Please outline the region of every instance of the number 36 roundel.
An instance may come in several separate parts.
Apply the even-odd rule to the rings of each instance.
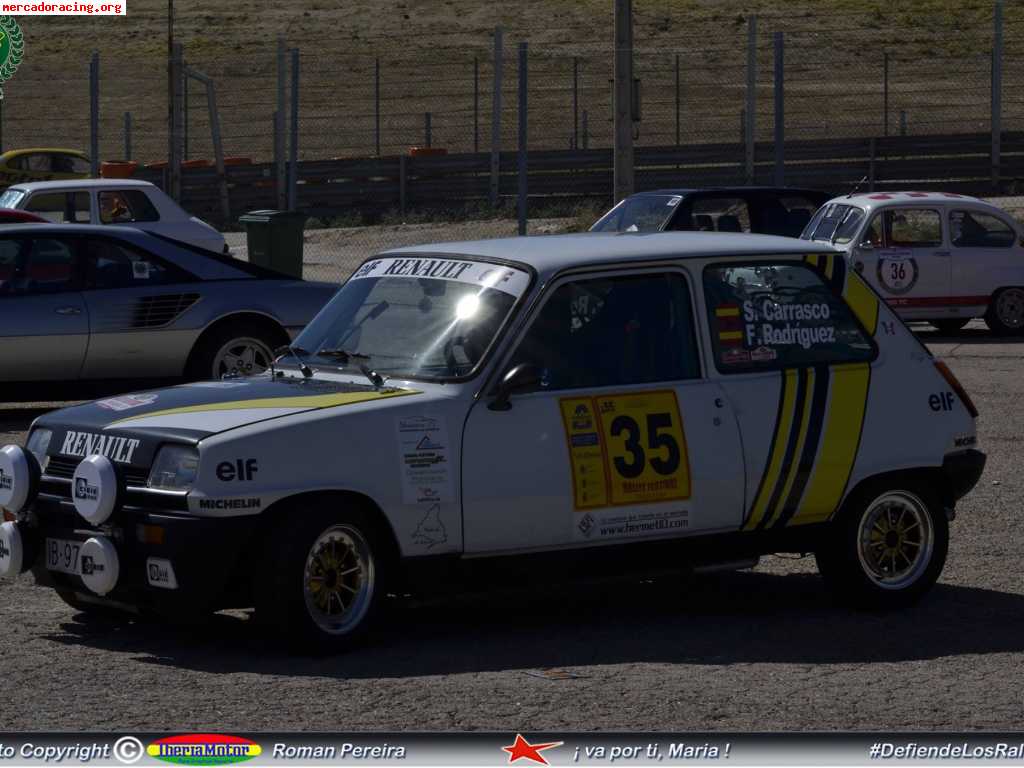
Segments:
[[[560,402],[568,443],[573,476],[575,508],[580,509],[687,499],[691,496],[690,472],[684,431],[674,390],[655,391],[576,398],[563,398]]]

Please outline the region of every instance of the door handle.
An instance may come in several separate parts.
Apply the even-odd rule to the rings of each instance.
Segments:
[[[65,307],[60,307],[55,310],[56,313],[60,315],[79,315],[83,312],[79,307],[71,306],[67,306]]]

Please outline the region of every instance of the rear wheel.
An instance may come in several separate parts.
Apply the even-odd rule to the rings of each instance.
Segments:
[[[215,329],[200,340],[193,351],[189,361],[187,376],[190,380],[216,380],[228,375],[248,376],[262,373],[268,369],[273,359],[273,350],[288,339],[281,329],[275,329],[269,324],[253,324],[237,321]]]
[[[932,320],[928,322],[945,335],[952,335],[963,329],[969,323],[969,318],[959,318],[955,319],[950,319]]]
[[[870,487],[858,492],[846,503],[827,540],[816,554],[819,570],[829,586],[844,601],[864,608],[885,609],[905,606],[917,600],[934,585],[944,565],[948,547],[948,522],[944,509],[929,491],[912,483]]]
[[[369,515],[358,509],[331,511],[294,508],[267,536],[263,561],[266,565],[256,584],[256,608],[258,620],[291,647],[307,652],[326,653],[341,651],[361,641],[366,635],[384,594],[383,578],[386,574],[384,543]]]
[[[1002,289],[994,294],[984,318],[987,325],[996,335],[1018,335],[1024,333],[1024,288],[1012,287]]]

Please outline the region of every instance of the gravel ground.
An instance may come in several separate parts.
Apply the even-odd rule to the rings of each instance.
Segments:
[[[950,557],[940,584],[919,606],[902,613],[866,616],[832,606],[810,562],[768,558],[753,572],[707,577],[685,587],[670,578],[401,604],[368,647],[345,656],[316,660],[292,658],[266,647],[244,613],[222,614],[196,631],[136,623],[87,624],[48,590],[32,587],[29,579],[0,584],[0,625],[5,633],[0,675],[4,682],[4,727],[9,730],[86,729],[252,730],[519,729],[526,731],[612,729],[832,730],[837,729],[1019,729],[1024,713],[1024,585],[1019,562],[1024,536],[1019,517],[1024,478],[1019,462],[1024,420],[1024,345],[990,338],[976,322],[954,340],[922,332],[932,349],[948,360],[982,411],[979,423],[982,448],[989,453],[988,468],[978,488],[963,501],[953,527]],[[0,442],[22,438],[31,418],[48,405],[0,409]],[[527,671],[563,667],[579,676],[553,681],[532,676]]]

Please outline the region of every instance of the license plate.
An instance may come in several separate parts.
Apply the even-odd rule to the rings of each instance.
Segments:
[[[46,565],[49,570],[74,575],[81,575],[81,559],[80,554],[82,543],[78,541],[46,538]]]

